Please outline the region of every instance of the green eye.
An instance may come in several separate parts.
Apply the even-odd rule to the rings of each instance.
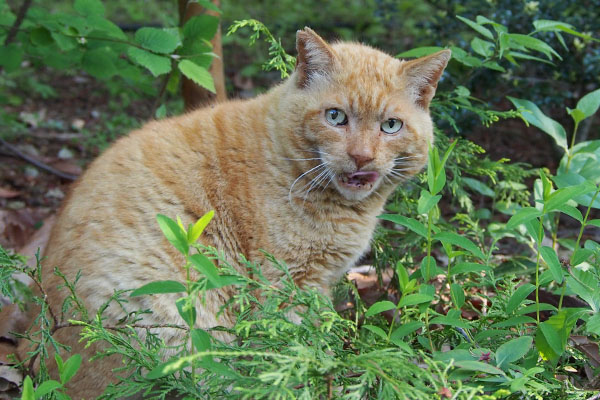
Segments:
[[[344,125],[348,122],[346,114],[342,111],[338,109],[334,108],[330,109],[325,110],[325,116],[328,123],[333,126]]]
[[[403,126],[403,122],[400,120],[391,118],[387,120],[381,124],[381,130],[387,134],[394,134],[398,132]]]

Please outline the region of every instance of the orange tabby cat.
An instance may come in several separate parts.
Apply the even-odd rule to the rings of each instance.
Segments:
[[[297,70],[283,83],[253,100],[231,101],[166,120],[154,121],[117,142],[92,164],[73,189],[62,210],[47,247],[43,280],[50,302],[57,315],[65,295],[52,271],[56,266],[71,280],[81,271],[77,292],[92,313],[118,289],[137,288],[153,280],[185,280],[182,256],[165,240],[156,223],[156,215],[181,216],[185,226],[212,209],[216,214],[200,240],[223,251],[232,263],[242,254],[259,263],[265,260],[261,248],[286,262],[297,284],[314,286],[328,292],[330,284],[339,280],[367,249],[377,220],[386,200],[398,183],[418,172],[426,162],[428,147],[433,139],[429,105],[451,53],[447,50],[405,63],[370,47],[353,43],[328,44],[309,28],[297,32]],[[112,369],[121,366],[120,360],[107,358],[88,365],[84,364],[74,379],[69,392],[75,399],[97,396],[113,378]],[[143,322],[149,324],[184,324],[175,307],[176,294],[134,297],[127,307],[154,310]],[[197,318],[199,328],[233,324],[233,316],[225,313],[217,319],[216,314],[233,289],[210,290]],[[89,359],[95,348],[86,349],[78,341],[77,331],[70,328],[56,331],[56,339]],[[183,332],[166,329],[159,334],[168,344],[182,341]],[[106,311],[107,324],[117,322],[123,311],[115,306]],[[265,276],[276,282],[280,272],[266,263],[262,267]]]

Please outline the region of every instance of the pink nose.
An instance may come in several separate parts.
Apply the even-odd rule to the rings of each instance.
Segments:
[[[362,167],[375,159],[372,156],[363,154],[349,154],[349,155],[354,161],[358,169],[362,168]]]

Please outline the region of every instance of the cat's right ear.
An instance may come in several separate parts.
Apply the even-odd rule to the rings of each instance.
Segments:
[[[296,39],[297,55],[296,69],[297,75],[297,85],[301,88],[307,87],[311,81],[316,77],[326,75],[333,65],[334,57],[333,49],[318,35],[310,28],[306,27],[302,30],[297,31]]]

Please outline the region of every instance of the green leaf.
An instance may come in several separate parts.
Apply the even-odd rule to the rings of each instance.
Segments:
[[[209,15],[204,14],[202,15],[198,15],[191,18],[185,23],[182,29],[184,40],[186,46],[193,41],[203,41],[208,42],[214,37],[218,29],[219,23],[219,18]]]
[[[177,299],[175,304],[179,314],[181,317],[189,327],[193,327],[196,321],[197,313],[195,306],[192,304],[190,299],[186,297],[182,297]]]
[[[70,381],[77,372],[80,367],[82,360],[81,354],[74,354],[64,363],[63,368],[61,368],[59,372],[60,380],[63,385]]]
[[[531,317],[527,316],[516,316],[503,321],[497,322],[492,324],[491,327],[496,328],[502,328],[520,325],[528,323],[536,323],[536,320]]]
[[[173,360],[160,364],[151,370],[146,376],[146,378],[153,380],[172,374],[186,367],[189,363],[188,359],[182,358],[177,359]]]
[[[503,365],[514,362],[520,359],[526,355],[530,349],[533,342],[533,338],[529,336],[523,336],[518,338],[510,340],[499,347],[496,351],[496,366],[501,369]]]
[[[433,296],[423,293],[416,293],[409,295],[403,296],[401,300],[398,305],[398,307],[404,307],[418,304],[427,303],[433,301]]]
[[[449,271],[450,275],[451,276],[466,273],[476,273],[484,271],[490,271],[493,269],[487,265],[468,262],[461,262],[451,267]]]
[[[505,35],[509,38],[511,43],[514,43],[520,46],[540,52],[546,55],[549,60],[554,56],[559,59],[563,58],[550,46],[545,42],[532,36],[520,34],[509,33]]]
[[[586,222],[586,226],[588,225],[597,226],[595,227],[600,227],[600,219],[593,219]]]
[[[398,327],[391,335],[390,340],[393,342],[401,340],[404,337],[410,334],[423,327],[424,325],[421,321],[411,321]]]
[[[447,316],[439,316],[434,318],[430,320],[430,324],[435,324],[446,325],[460,328],[465,329],[465,330],[470,329],[470,325],[464,321],[458,318],[454,318],[446,315]]]
[[[420,269],[423,279],[427,282],[436,276],[437,272],[437,266],[435,258],[431,256],[425,256],[422,260],[420,265]]]
[[[469,239],[454,232],[446,231],[448,232],[440,232],[433,237],[443,243],[449,243],[462,248],[466,250],[476,257],[482,260],[486,258],[482,251]]]
[[[586,261],[595,253],[591,250],[583,248],[579,248],[575,250],[575,251],[572,255],[570,261],[571,266],[576,266]]]
[[[48,29],[42,27],[38,27],[30,31],[30,39],[33,44],[37,46],[47,46],[55,42],[51,35]]]
[[[478,54],[486,58],[492,56],[494,51],[493,48],[495,47],[493,43],[488,41],[483,40],[477,37],[472,39],[470,44],[472,49]]]
[[[403,226],[412,231],[426,238],[427,238],[427,229],[425,225],[415,219],[399,215],[393,214],[386,214],[376,217],[385,220],[390,221]]]
[[[519,99],[508,96],[507,98],[518,108],[521,113],[521,116],[529,123],[540,129],[552,137],[558,146],[562,148],[567,153],[569,152],[567,141],[565,128],[554,120],[548,117],[533,103],[527,100]]]
[[[171,244],[183,255],[187,255],[189,250],[189,246],[187,240],[187,236],[185,232],[181,229],[175,221],[159,213],[156,218],[161,229],[164,235]]]
[[[188,235],[188,241],[190,244],[195,243],[203,232],[206,227],[210,222],[214,216],[214,210],[211,210],[200,218],[193,226],[191,230],[189,230]]]
[[[463,289],[461,285],[452,282],[451,287],[451,294],[452,300],[456,307],[457,308],[459,309],[464,305],[465,301],[465,297]]]
[[[556,207],[556,211],[557,210],[575,219],[582,224],[583,220],[583,216],[579,210],[577,208],[567,204],[564,204],[564,205]]]
[[[494,36],[492,32],[490,30],[483,26],[475,22],[461,16],[457,15],[456,18],[463,22],[483,36],[491,40],[494,40]]]
[[[55,380],[49,380],[42,382],[36,389],[34,394],[34,398],[39,399],[53,391],[57,389],[62,387],[62,384]]]
[[[585,328],[587,333],[588,332],[600,336],[600,313],[595,313],[587,320]]]
[[[80,14],[84,16],[93,16],[91,15],[100,16],[105,16],[105,9],[103,3],[99,0],[75,0],[73,8]]]
[[[396,265],[396,270],[398,277],[400,290],[404,293],[409,282],[409,278],[408,273],[406,269],[401,263],[399,260]]]
[[[576,109],[579,110],[583,113],[584,119],[589,117],[593,115],[597,112],[600,107],[600,89],[597,89],[589,93],[584,96],[578,101]]]
[[[393,302],[389,301],[380,301],[375,303],[366,311],[365,316],[365,317],[369,317],[386,311],[391,310],[396,308],[396,306]]]
[[[514,310],[515,310],[520,306],[523,301],[529,294],[535,290],[535,286],[529,283],[526,283],[521,286],[515,290],[515,292],[511,296],[507,304],[506,310],[507,314],[512,314]]]
[[[207,332],[202,329],[193,329],[190,333],[191,339],[194,346],[198,352],[209,350],[212,348],[210,336]]]
[[[430,192],[426,190],[422,190],[418,202],[418,206],[417,210],[419,214],[426,214],[438,203],[442,196],[438,195],[433,196]]]
[[[495,197],[495,192],[481,181],[471,178],[467,177],[463,177],[462,182],[466,184],[469,188],[482,195],[490,197]]]
[[[23,382],[23,386],[22,391],[21,400],[35,400],[34,393],[33,383],[29,375],[27,375],[24,380]]]
[[[445,49],[443,47],[433,46],[429,46],[423,47],[414,48],[410,50],[400,53],[395,56],[398,58],[416,58],[425,56],[433,54],[440,51]]]
[[[547,200],[544,203],[544,212],[546,213],[557,209],[565,204],[570,200],[575,198],[579,196],[587,194],[596,190],[596,186],[592,183],[588,181],[578,185],[561,188],[555,191],[549,195]]]
[[[86,51],[83,55],[82,64],[83,69],[95,78],[104,79],[110,78],[117,73],[117,69],[115,63],[118,57],[109,47],[101,47],[95,49]]]
[[[216,92],[213,79],[207,69],[189,60],[183,60],[179,62],[178,67],[182,74],[193,81],[200,86],[203,87],[213,93]]]
[[[362,328],[366,329],[374,333],[381,338],[387,341],[387,335],[384,330],[379,327],[373,325],[365,324],[367,325],[362,325]]]
[[[181,283],[176,281],[168,280],[163,281],[156,281],[148,283],[137,289],[133,291],[130,295],[130,297],[145,295],[159,294],[168,293],[177,293],[186,292],[186,287]]]
[[[556,253],[553,249],[547,246],[541,246],[540,251],[541,255],[549,267],[552,274],[554,280],[559,284],[561,284],[563,280],[563,271],[560,262]]]
[[[457,367],[468,370],[486,373],[494,375],[502,375],[505,373],[498,368],[486,363],[478,361],[457,361],[455,364]]]
[[[162,119],[166,117],[167,111],[166,106],[163,102],[156,110],[155,113],[155,118],[158,119]]]
[[[212,261],[203,254],[195,254],[189,257],[190,262],[191,261],[193,268],[204,275],[213,285],[218,286],[222,284],[220,276],[217,269]]]
[[[545,344],[541,345],[539,339],[536,344],[538,346],[538,350],[544,354],[548,359],[556,358],[562,354],[564,350],[561,343],[560,332],[551,325],[546,323],[547,322],[542,322],[539,326],[538,332],[542,334],[545,340]],[[547,344],[554,354],[551,358],[550,356],[551,352],[549,352],[545,345]]]
[[[219,280],[218,284],[214,284],[209,280],[206,284],[205,289],[209,290],[212,289],[217,289],[225,286],[232,285],[242,285],[246,284],[246,281],[239,277],[234,275],[219,275]]]
[[[12,72],[16,70],[20,67],[22,59],[24,52],[22,48],[17,45],[13,43],[5,46],[0,46],[0,66],[4,67],[7,72]]]
[[[218,13],[222,13],[222,10],[219,8],[209,0],[191,0],[198,3],[203,7],[207,9]]]
[[[144,48],[153,52],[164,54],[168,54],[171,53],[181,44],[178,37],[171,32],[167,30],[156,28],[144,27],[137,30],[135,34],[135,41]]]
[[[507,229],[512,229],[528,221],[541,216],[542,212],[536,208],[530,207],[523,207],[516,212],[509,220],[506,225]]]
[[[127,51],[127,55],[133,62],[146,68],[156,77],[171,71],[171,60],[167,57],[157,55],[145,50],[134,47],[129,47]]]

